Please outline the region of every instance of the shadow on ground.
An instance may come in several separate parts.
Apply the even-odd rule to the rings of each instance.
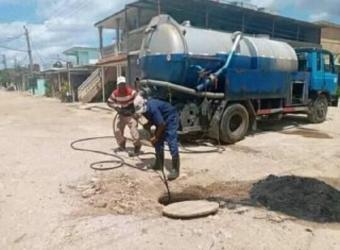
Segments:
[[[294,115],[287,115],[282,118],[282,119],[278,120],[274,119],[267,119],[259,120],[258,123],[258,133],[270,131],[283,131],[287,129],[295,128],[299,128],[305,125],[309,124],[309,122],[306,117],[302,116]]]
[[[240,205],[247,206],[264,207],[269,210],[279,212],[299,219],[323,223],[328,222],[340,222],[340,191],[322,181],[312,178],[306,178],[294,176],[287,176],[279,177],[271,175],[264,179],[257,182],[243,182],[215,183],[206,187],[192,186],[176,192],[171,193],[171,202],[166,195],[160,197],[159,202],[163,204],[167,204],[180,201],[191,200],[205,199],[218,202],[221,208],[233,209]]]
[[[258,122],[258,130],[253,134],[259,134],[269,132],[277,132],[288,135],[298,135],[306,138],[325,139],[332,139],[333,137],[326,133],[322,131],[315,129],[307,128],[303,126],[309,124],[310,124],[306,117],[294,115],[287,115],[281,120],[263,120]]]

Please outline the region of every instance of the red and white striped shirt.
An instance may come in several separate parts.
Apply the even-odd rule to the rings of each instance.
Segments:
[[[125,88],[118,88],[115,90],[113,92],[109,98],[108,100],[108,104],[111,105],[117,105],[123,108],[126,107],[127,107],[134,103],[133,102],[137,94],[137,93],[135,90],[128,86],[123,87]]]

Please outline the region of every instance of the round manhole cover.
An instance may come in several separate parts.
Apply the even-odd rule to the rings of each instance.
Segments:
[[[217,212],[219,208],[219,204],[215,202],[212,202],[204,200],[194,200],[192,201],[185,201],[181,202],[173,203],[165,207],[164,206],[163,213],[164,215],[171,218],[186,219],[201,217],[206,216],[213,214]]]

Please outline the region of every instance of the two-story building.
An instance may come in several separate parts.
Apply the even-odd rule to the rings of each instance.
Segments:
[[[126,75],[131,84],[139,76],[139,72],[137,64],[139,51],[141,44],[145,28],[153,17],[159,14],[168,14],[174,18],[179,23],[189,20],[193,26],[229,32],[241,31],[247,34],[262,34],[267,35],[274,39],[282,40],[286,41],[295,47],[320,46],[321,29],[318,25],[281,16],[272,11],[247,4],[242,4],[237,2],[231,3],[226,3],[222,1],[204,0],[139,0],[132,3],[128,4],[121,10],[97,22],[94,26],[98,29],[99,39],[99,49],[101,54],[101,58],[97,64],[101,69],[102,88],[106,86],[107,82],[114,82],[118,75]],[[113,35],[114,39],[107,39],[107,33]],[[108,40],[114,41],[110,44],[104,44]]]

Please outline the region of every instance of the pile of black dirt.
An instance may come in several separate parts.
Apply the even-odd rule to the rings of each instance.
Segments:
[[[285,176],[279,177],[271,175],[264,179],[254,184],[250,192],[251,199],[256,203],[260,204],[269,209],[274,211],[278,211],[297,218],[317,222],[340,222],[340,191],[325,183],[316,179],[310,178],[305,178],[294,176]]]

